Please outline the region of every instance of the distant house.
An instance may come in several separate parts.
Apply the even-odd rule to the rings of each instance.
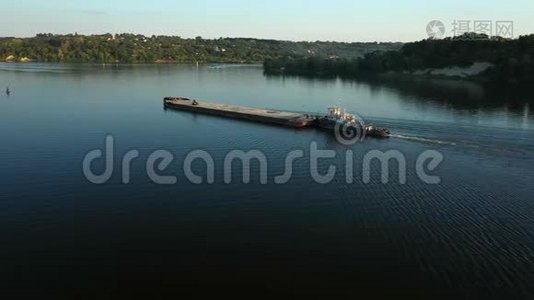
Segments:
[[[13,55],[10,55],[5,58],[6,63],[7,62],[16,62],[16,61],[24,63],[33,61],[28,57],[25,57],[25,56],[18,58],[17,57]]]

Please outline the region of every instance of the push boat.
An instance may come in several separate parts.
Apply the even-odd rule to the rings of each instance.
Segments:
[[[339,106],[336,105],[329,108],[327,115],[316,118],[316,126],[330,131],[335,130],[345,131],[345,134],[357,134],[362,135],[363,132],[367,136],[378,138],[385,138],[390,137],[391,133],[388,129],[382,127],[378,127],[372,124],[365,124],[362,119],[357,118],[356,116],[347,112]]]

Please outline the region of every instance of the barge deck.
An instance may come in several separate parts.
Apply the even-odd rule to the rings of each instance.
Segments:
[[[314,123],[314,117],[310,115],[288,112],[274,110],[260,109],[234,105],[220,104],[180,97],[166,97],[164,100],[165,107],[173,109],[190,111],[220,116],[273,124],[290,127],[299,128],[312,126]]]

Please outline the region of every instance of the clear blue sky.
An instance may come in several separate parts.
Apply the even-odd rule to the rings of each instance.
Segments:
[[[309,0],[269,0],[265,1],[243,0],[194,0],[190,1],[152,0],[0,0],[0,36],[32,36],[40,32],[89,34],[130,32],[150,35],[155,34],[178,35],[184,37],[202,36],[207,38],[230,37],[248,37],[296,40],[381,41],[407,41],[426,38],[426,25],[431,20],[437,19],[444,22],[449,32],[453,20],[514,20],[514,35],[534,33],[534,0],[438,0],[409,0],[403,1],[371,0],[364,1],[338,0],[321,1]]]

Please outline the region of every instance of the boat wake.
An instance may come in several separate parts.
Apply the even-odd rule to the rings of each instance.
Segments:
[[[435,144],[446,145],[455,146],[458,144],[450,141],[446,141],[428,138],[415,136],[397,135],[393,134],[392,133],[391,138],[396,138],[406,140],[414,141],[418,142]]]

